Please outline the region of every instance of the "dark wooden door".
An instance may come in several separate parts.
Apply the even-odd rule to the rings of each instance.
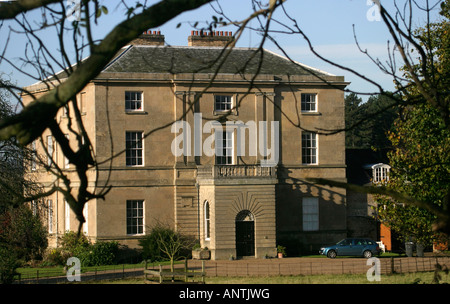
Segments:
[[[236,221],[236,256],[255,256],[255,249],[254,226],[254,221]]]

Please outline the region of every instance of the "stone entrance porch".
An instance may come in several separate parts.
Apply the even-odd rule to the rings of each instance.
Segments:
[[[200,214],[200,240],[202,248],[207,247],[211,252],[211,259],[216,260],[221,259],[240,258],[242,254],[248,254],[252,257],[257,258],[272,257],[276,256],[275,193],[275,186],[277,182],[276,167],[262,167],[258,165],[212,165],[208,166],[199,166],[197,172],[197,184],[199,188]]]

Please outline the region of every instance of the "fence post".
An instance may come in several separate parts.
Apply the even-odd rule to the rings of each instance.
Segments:
[[[187,271],[188,271],[187,258],[185,258],[184,265],[185,278],[185,282],[189,281],[188,280],[188,276]]]
[[[147,259],[145,260],[144,277],[144,278],[146,282],[148,278],[147,272],[146,272],[148,264]]]
[[[395,258],[391,257],[391,274],[394,274],[395,272],[394,263],[394,259]]]
[[[206,261],[202,260],[202,281],[203,285],[205,282],[205,278],[206,274],[205,269],[205,262]]]

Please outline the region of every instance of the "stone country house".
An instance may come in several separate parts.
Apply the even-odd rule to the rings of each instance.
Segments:
[[[90,200],[84,209],[86,220],[83,231],[92,241],[115,240],[132,248],[138,246],[138,240],[157,223],[167,224],[183,233],[194,237],[210,250],[212,259],[227,259],[231,256],[260,258],[276,255],[277,245],[284,245],[289,253],[316,253],[320,246],[338,241],[347,236],[346,190],[313,184],[307,178],[326,178],[346,182],[345,136],[344,132],[326,136],[318,133],[318,129],[339,129],[344,127],[344,88],[348,85],[343,76],[337,76],[292,61],[269,51],[252,48],[223,49],[233,38],[230,32],[202,35],[195,31],[188,38],[188,46],[167,46],[160,32],[147,32],[124,48],[77,96],[78,105],[97,160],[101,165],[90,173],[90,186],[108,184],[113,187],[104,200]],[[46,198],[46,214],[51,246],[57,246],[59,236],[68,230],[76,230],[78,223],[61,194],[56,193]],[[31,145],[41,155],[48,153],[49,164],[56,163],[70,177],[74,167],[68,163],[48,129],[40,140]],[[35,163],[28,171],[46,187],[54,183],[54,176]],[[70,142],[76,143],[74,136],[68,130],[69,112],[61,108],[56,120],[65,129]],[[43,83],[37,83],[26,88],[37,97],[48,89]],[[31,102],[31,97],[24,95],[24,103]],[[110,160],[112,156],[121,151],[125,152]]]

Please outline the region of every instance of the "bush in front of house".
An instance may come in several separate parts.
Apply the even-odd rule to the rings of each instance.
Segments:
[[[191,237],[186,236],[176,231],[172,227],[158,224],[151,229],[149,234],[140,239],[139,244],[142,248],[142,255],[143,259],[151,262],[158,261],[169,260],[172,262],[182,257],[188,257],[191,255],[191,251],[194,241]]]
[[[15,274],[16,274],[16,269],[21,265],[18,261],[16,253],[8,248],[2,244],[0,244],[0,284],[9,284],[13,283]]]
[[[151,262],[158,261],[168,260],[168,258],[160,249],[160,245],[161,241],[168,240],[173,233],[173,231],[169,228],[161,226],[156,226],[151,230],[150,234],[147,235],[139,241],[139,245],[142,247],[142,251],[143,259]]]
[[[68,258],[73,257],[80,259],[81,265],[85,267],[90,266],[111,265],[116,264],[119,251],[119,243],[115,241],[100,241],[92,244],[84,234],[79,235],[75,232],[68,230],[60,239],[61,246],[48,252],[46,259],[45,264],[50,265],[60,265],[65,266]]]
[[[82,266],[91,266],[112,265],[117,263],[117,258],[119,250],[119,243],[115,241],[100,241],[96,243],[89,246],[86,250],[82,252],[77,256],[80,260]]]

